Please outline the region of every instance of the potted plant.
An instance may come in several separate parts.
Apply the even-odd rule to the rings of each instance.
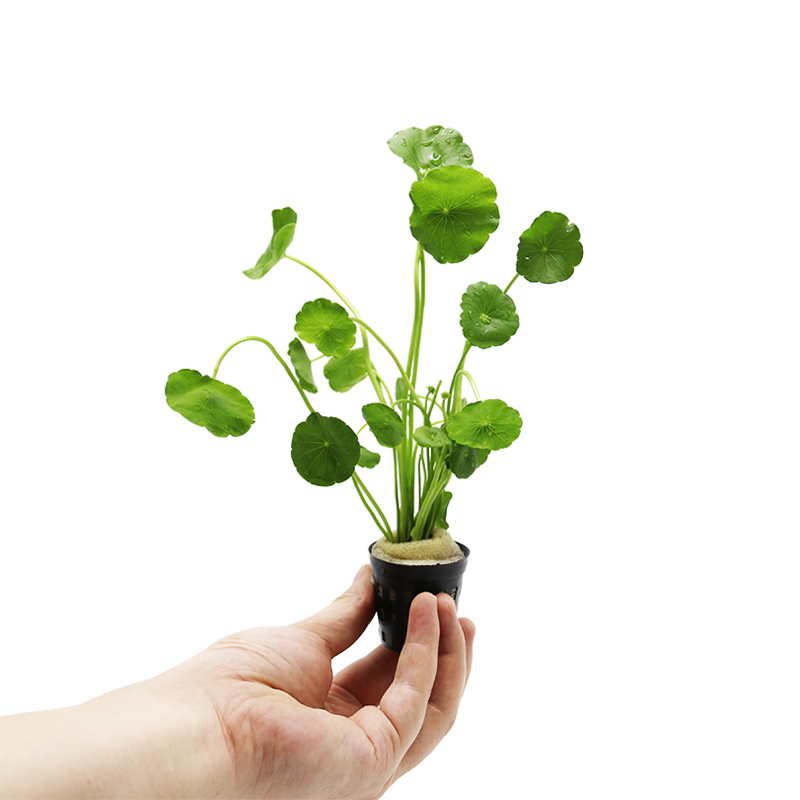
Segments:
[[[501,399],[481,397],[476,380],[465,368],[470,349],[499,347],[515,334],[520,323],[510,290],[520,276],[529,282],[554,283],[568,279],[584,255],[577,228],[564,214],[545,211],[520,235],[515,273],[505,287],[482,281],[468,286],[462,295],[460,322],[465,341],[452,373],[429,384],[417,382],[426,298],[426,256],[442,264],[460,262],[482,249],[500,222],[494,183],[472,167],[473,154],[456,130],[437,126],[402,130],[388,141],[389,148],[414,171],[410,228],[416,247],[413,269],[414,305],[408,354],[404,361],[389,345],[374,318],[362,317],[345,295],[320,271],[286,252],[294,238],[297,214],[289,207],[272,211],[273,235],[265,252],[245,276],[261,280],[283,258],[315,274],[335,298],[321,297],[305,303],[296,315],[295,338],[288,344],[288,363],[269,340],[251,335],[235,341],[221,354],[210,377],[190,368],[173,372],[167,380],[166,397],[170,408],[219,437],[244,435],[256,421],[253,406],[239,390],[216,379],[220,365],[230,350],[245,341],[259,341],[270,349],[301,396],[309,414],[295,426],[290,457],[298,473],[310,483],[324,487],[350,480],[381,536],[370,548],[382,642],[397,651],[404,642],[408,608],[416,593],[445,591],[457,599],[470,550],[449,535],[447,517],[453,483],[467,480],[494,452],[507,448],[521,435],[521,414]],[[376,397],[360,407],[363,423],[357,431],[340,419],[319,413],[309,397],[318,391],[312,363],[326,358],[322,373],[333,392],[346,392],[367,379]],[[376,500],[361,472],[375,467],[383,456],[393,460],[395,505],[391,518]],[[398,371],[392,383],[379,373],[372,359],[372,348],[384,349]],[[376,444],[364,445],[364,431],[369,430]],[[312,359],[305,346],[310,345],[320,354]]]

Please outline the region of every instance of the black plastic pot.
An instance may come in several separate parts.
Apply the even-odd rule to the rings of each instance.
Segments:
[[[375,596],[381,643],[389,649],[399,653],[405,641],[411,601],[419,594],[429,592],[433,594],[446,593],[452,596],[457,606],[461,590],[462,580],[470,552],[463,544],[457,543],[464,554],[464,558],[456,562],[430,565],[418,565],[387,562],[371,554],[374,543],[369,547],[371,567],[375,578]]]

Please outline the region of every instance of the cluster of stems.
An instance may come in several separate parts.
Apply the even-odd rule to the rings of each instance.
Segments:
[[[361,333],[367,373],[379,402],[394,408],[402,419],[405,434],[402,442],[393,449],[396,524],[393,528],[382,509],[359,475],[355,471],[351,478],[361,501],[384,536],[391,542],[404,542],[429,538],[447,503],[446,489],[453,474],[447,464],[448,447],[421,447],[412,436],[419,423],[429,427],[446,425],[448,418],[463,408],[462,385],[464,377],[469,382],[476,400],[480,400],[477,387],[471,375],[463,369],[471,345],[466,342],[448,391],[441,391],[441,380],[436,387],[429,386],[423,397],[416,390],[425,307],[425,252],[418,243],[414,262],[414,314],[407,361],[404,367],[395,353],[382,337],[364,320],[351,302],[329,279],[310,265],[286,253],[286,257],[309,270],[323,281],[343,303]],[[395,364],[400,374],[393,393],[376,369],[369,352],[370,336],[383,347]],[[266,345],[283,367],[300,394],[309,412],[314,413],[315,409],[291,368],[268,340],[250,335],[229,345],[218,360],[211,377],[215,378],[223,359],[232,348],[246,341],[257,341]]]

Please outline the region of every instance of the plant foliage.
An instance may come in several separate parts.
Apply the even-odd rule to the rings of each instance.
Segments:
[[[288,364],[269,340],[250,335],[233,343],[222,353],[211,376],[186,368],[170,374],[166,388],[167,402],[175,411],[219,437],[245,434],[256,421],[252,405],[239,390],[215,378],[226,353],[244,341],[257,341],[267,345],[296,388],[308,413],[296,426],[291,441],[291,459],[298,473],[311,484],[328,487],[352,480],[363,505],[386,538],[397,542],[430,538],[435,527],[448,527],[451,478],[467,480],[486,462],[491,452],[507,449],[521,434],[523,423],[519,412],[500,399],[481,399],[475,377],[464,368],[471,348],[487,349],[503,346],[519,331],[520,319],[510,291],[520,275],[525,281],[549,284],[569,279],[584,255],[578,228],[561,213],[545,211],[519,236],[516,270],[506,288],[483,280],[470,284],[462,294],[460,323],[465,342],[448,382],[424,385],[418,379],[426,298],[426,255],[443,264],[456,264],[481,251],[500,224],[494,182],[473,168],[473,153],[458,131],[440,126],[403,129],[388,140],[389,149],[413,170],[415,179],[410,188],[410,233],[416,241],[413,275],[414,305],[407,359],[402,361],[375,327],[381,311],[372,320],[362,317],[341,291],[317,269],[286,252],[293,243],[298,217],[290,207],[272,211],[272,236],[265,252],[245,275],[254,280],[262,278],[284,258],[318,276],[336,298],[322,297],[306,302],[296,316],[295,337],[288,343]],[[333,392],[347,392],[368,379],[376,399],[360,406],[363,422],[357,432],[338,417],[324,416],[315,409],[308,395],[319,394],[312,362],[325,358],[322,374]],[[381,448],[389,449],[394,472],[395,513],[393,523],[368,488],[358,470],[373,470],[382,463]],[[398,371],[391,385],[381,375],[372,356],[375,348],[383,349]],[[377,444],[379,453],[367,448],[359,438],[368,431]],[[302,342],[313,345],[319,355],[311,358]],[[430,348],[439,351],[439,343],[431,342]]]

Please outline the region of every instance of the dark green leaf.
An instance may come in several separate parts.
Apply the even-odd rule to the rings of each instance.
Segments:
[[[522,233],[519,241],[516,271],[528,281],[550,284],[568,279],[574,272],[574,267],[581,262],[583,255],[583,246],[579,240],[580,234],[579,229],[563,214],[547,211],[537,217],[529,228]]]
[[[325,377],[334,391],[341,392],[347,392],[367,376],[367,354],[363,348],[354,348],[345,356],[341,358],[333,358],[327,362],[323,370]]]
[[[316,345],[320,352],[327,356],[344,357],[355,344],[356,328],[344,307],[325,298],[319,299],[305,303],[296,317],[295,330],[299,337],[305,341]]]
[[[428,172],[424,179],[413,184],[410,194],[414,207],[410,218],[411,232],[427,252],[441,263],[453,263],[462,261],[482,248],[499,223],[499,212],[495,203],[496,191],[494,184],[474,169],[460,166],[448,166]]]
[[[217,437],[240,436],[247,432],[254,421],[254,409],[250,402],[236,388],[201,374],[197,370],[183,369],[170,375],[166,387],[166,398],[169,406],[193,423],[206,428]]]
[[[272,211],[273,233],[271,240],[266,250],[259,259],[255,267],[245,271],[245,275],[252,279],[262,278],[275,264],[283,258],[288,247],[291,243],[294,235],[298,215],[289,207]]]
[[[289,345],[288,354],[296,374],[298,381],[303,389],[314,394],[318,391],[317,387],[313,378],[312,365],[305,349],[299,339],[295,338]]]
[[[435,448],[448,445],[452,442],[442,428],[426,426],[419,426],[413,433],[414,440],[421,446]]]
[[[414,127],[396,133],[387,143],[392,152],[399,156],[421,178],[428,170],[451,165],[472,166],[473,156],[471,150],[463,141],[462,135],[453,129],[440,126],[432,126],[424,130]]]
[[[449,419],[447,426],[447,434],[456,442],[471,447],[492,450],[498,450],[510,446],[519,436],[522,424],[519,413],[501,400],[491,399],[469,404]]]
[[[396,447],[404,440],[404,428],[402,420],[396,411],[391,407],[381,403],[372,403],[362,406],[362,415],[379,444],[388,447]]]
[[[314,412],[296,427],[292,438],[291,449],[292,460],[299,474],[310,483],[320,486],[328,486],[345,481],[352,476],[361,454],[361,450],[356,434],[344,422],[334,417],[326,417]]]
[[[455,476],[460,479],[465,479],[471,476],[487,459],[489,454],[489,450],[483,449],[478,449],[459,444],[455,444],[449,456],[448,466]]]
[[[369,469],[374,468],[380,461],[380,454],[368,450],[361,445],[359,460],[357,466]]]
[[[460,322],[465,336],[469,343],[483,349],[504,344],[517,330],[520,325],[514,300],[497,286],[482,281],[469,286],[462,298],[461,305],[462,311]]]

